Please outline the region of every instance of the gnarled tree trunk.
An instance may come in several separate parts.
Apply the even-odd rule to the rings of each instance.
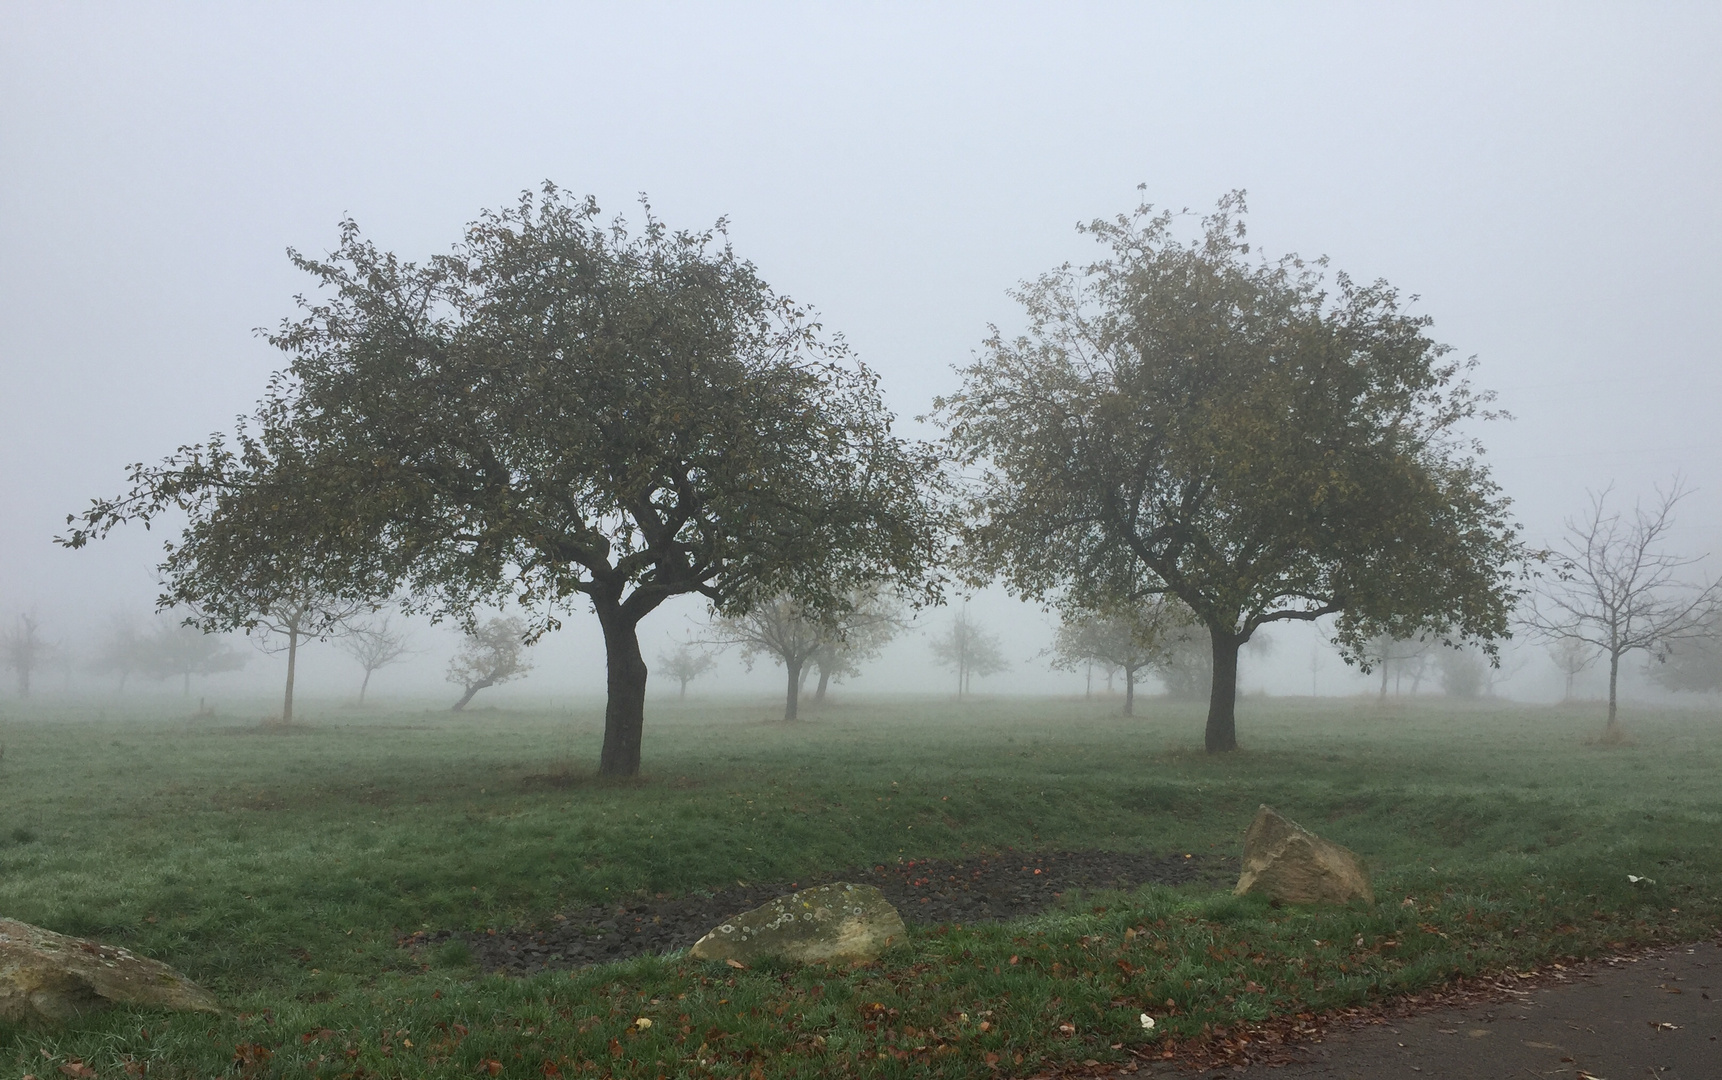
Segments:
[[[648,670],[640,650],[637,633],[638,620],[616,603],[595,597],[595,606],[605,640],[607,675],[607,695],[604,738],[600,758],[600,775],[610,777],[632,777],[638,775],[640,768],[644,705]]]
[[[1228,629],[1210,623],[1212,659],[1212,675],[1209,712],[1205,732],[1205,747],[1208,753],[1230,752],[1237,749],[1235,730],[1235,711],[1238,653],[1244,639]]]
[[[797,720],[800,686],[804,661],[797,658],[786,659],[785,665],[787,672],[787,694],[783,720],[787,722]]]

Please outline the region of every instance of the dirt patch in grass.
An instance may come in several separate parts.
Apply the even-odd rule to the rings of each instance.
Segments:
[[[719,891],[681,896],[636,897],[622,903],[566,910],[545,925],[476,932],[422,931],[401,939],[401,944],[433,962],[473,963],[488,972],[516,975],[602,963],[689,947],[709,930],[734,915],[792,891],[832,881],[877,885],[908,922],[925,925],[968,924],[1018,918],[1054,908],[1067,892],[1134,888],[1148,884],[1182,885],[1200,881],[1228,881],[1237,874],[1236,860],[1211,856],[1110,851],[1023,852],[1009,849],[959,860],[929,859],[884,863],[797,882],[739,885]]]

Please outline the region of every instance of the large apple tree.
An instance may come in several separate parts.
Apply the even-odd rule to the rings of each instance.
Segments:
[[[970,479],[965,551],[971,577],[999,575],[1020,595],[1080,608],[1102,608],[1156,595],[1174,596],[1195,613],[1210,637],[1213,664],[1205,743],[1210,752],[1235,750],[1237,651],[1264,624],[1337,616],[1337,640],[1355,659],[1371,633],[1492,641],[1507,634],[1523,553],[1504,499],[1463,430],[1488,409],[1464,378],[1469,367],[1427,336],[1428,318],[1407,313],[1392,286],[1326,278],[1325,262],[1260,258],[1245,243],[1242,194],[1234,193],[1203,219],[1199,236],[1179,238],[1180,215],[1139,211],[1084,227],[1108,252],[1086,268],[1062,267],[1017,290],[1027,321],[1020,337],[993,333],[956,393],[937,403],[950,448]]]
[[[212,477],[209,455],[194,447],[157,467],[134,469],[132,491],[88,509],[67,542],[78,544],[132,517],[149,518],[183,504],[220,514],[221,502],[186,497],[217,488],[256,510],[255,491],[310,528],[319,563],[336,582],[364,581],[369,596],[386,583],[407,608],[469,622],[482,607],[511,600],[529,614],[528,637],[556,628],[570,607],[589,605],[604,632],[609,690],[600,772],[623,777],[639,772],[647,670],[636,633],[642,619],[672,596],[696,593],[731,614],[787,592],[813,609],[840,611],[862,586],[934,596],[943,502],[929,486],[940,470],[934,449],[895,437],[874,375],[731,250],[723,230],[672,232],[650,213],[637,231],[551,186],[506,210],[482,214],[452,251],[415,264],[379,249],[347,221],[336,250],[322,259],[291,254],[319,288],[270,339],[290,358],[255,413],[259,453]],[[291,485],[279,484],[267,446],[294,447]]]

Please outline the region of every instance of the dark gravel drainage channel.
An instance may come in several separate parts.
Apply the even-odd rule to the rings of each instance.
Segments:
[[[1236,874],[1235,860],[1199,856],[1103,851],[1023,853],[1008,849],[994,854],[958,860],[929,859],[883,864],[802,882],[740,885],[717,892],[676,897],[637,897],[620,904],[592,906],[560,913],[549,926],[520,927],[481,932],[423,931],[404,937],[400,943],[416,952],[456,939],[465,941],[475,962],[485,971],[514,975],[569,968],[686,948],[723,920],[797,889],[837,880],[877,886],[908,922],[928,925],[967,924],[1026,916],[1052,908],[1067,890],[1131,889],[1149,883],[1176,885]]]

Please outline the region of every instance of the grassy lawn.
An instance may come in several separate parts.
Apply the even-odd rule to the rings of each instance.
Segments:
[[[643,782],[620,786],[592,781],[601,704],[450,715],[445,708],[307,709],[304,727],[266,734],[247,715],[196,719],[102,704],[0,708],[0,915],[101,939],[171,962],[234,1009],[225,1019],[112,1011],[63,1031],[0,1030],[0,1074],[50,1076],[75,1058],[105,1077],[322,1076],[986,1076],[1058,1061],[1107,1060],[1274,1015],[1338,1007],[1467,974],[1712,933],[1722,916],[1722,715],[1712,710],[1626,713],[1632,745],[1598,748],[1599,709],[1249,699],[1240,702],[1241,753],[1214,760],[1201,753],[1201,710],[1148,700],[1133,721],[1100,702],[875,700],[817,709],[799,726],[775,725],[766,700],[651,704]],[[1281,910],[1201,886],[1072,897],[1061,911],[1013,923],[922,931],[879,964],[851,969],[723,968],[667,957],[520,980],[481,976],[451,948],[426,965],[395,942],[418,928],[501,928],[635,891],[677,893],[903,858],[950,856],[1002,847],[1237,853],[1244,827],[1261,801],[1367,856],[1376,876],[1376,909]]]

